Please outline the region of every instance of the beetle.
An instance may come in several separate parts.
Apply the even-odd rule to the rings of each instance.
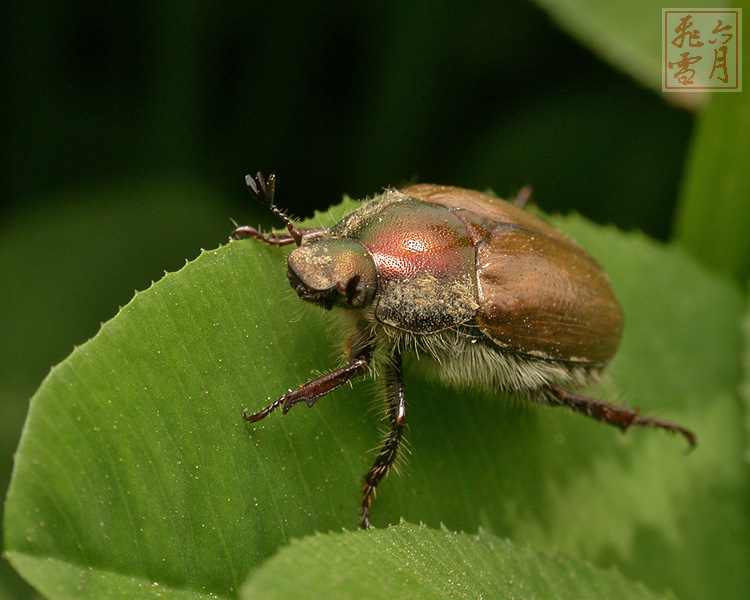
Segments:
[[[432,184],[411,184],[399,190],[389,189],[371,199],[331,228],[297,228],[274,203],[275,176],[246,176],[248,191],[284,221],[288,234],[263,233],[253,227],[241,226],[232,231],[231,239],[253,238],[274,246],[297,244],[287,259],[289,282],[300,298],[328,310],[336,309],[349,323],[346,364],[289,392],[258,412],[243,411],[248,422],[257,422],[281,406],[284,414],[302,400],[310,407],[321,397],[369,371],[383,375],[390,430],[364,480],[360,510],[360,527],[370,529],[370,507],[375,490],[396,460],[407,420],[401,355],[408,351],[435,361],[433,371],[441,381],[460,386],[482,386],[551,406],[562,406],[625,431],[632,426],[654,427],[683,435],[691,447],[697,442],[694,433],[682,426],[603,401],[571,393],[566,388],[580,388],[597,381],[619,346],[624,317],[607,275],[589,254],[555,227],[522,208],[530,192],[524,188],[514,204],[477,191]]]

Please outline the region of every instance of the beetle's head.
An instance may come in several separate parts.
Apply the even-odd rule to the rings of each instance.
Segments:
[[[293,251],[288,258],[288,271],[287,276],[292,286],[300,297],[329,310],[335,306],[347,308],[363,308],[371,302],[377,288],[377,271],[372,257],[367,249],[358,241],[345,238],[323,238],[308,241]]]

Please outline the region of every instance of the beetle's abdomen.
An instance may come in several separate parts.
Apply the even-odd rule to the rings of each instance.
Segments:
[[[483,332],[499,346],[513,352],[541,358],[595,365],[607,362],[615,353],[619,343],[623,322],[622,311],[610,287],[608,278],[599,265],[582,249],[549,223],[517,206],[486,194],[454,187],[429,184],[416,184],[404,188],[403,192],[429,202],[448,208],[464,221],[476,247],[477,257],[476,265],[479,309],[477,319]]]
[[[592,363],[604,363],[614,355],[619,344],[623,320],[621,309],[611,290],[607,276],[595,261],[581,249],[568,241],[509,224],[497,224],[490,238],[477,246],[478,299],[480,306],[478,321],[484,333],[500,346],[537,357]]]

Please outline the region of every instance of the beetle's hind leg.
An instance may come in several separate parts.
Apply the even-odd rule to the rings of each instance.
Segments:
[[[660,428],[675,433],[679,433],[685,437],[692,449],[696,443],[696,438],[693,432],[676,424],[656,418],[640,415],[638,410],[627,409],[608,402],[573,394],[553,385],[547,385],[544,398],[550,406],[565,406],[577,412],[599,421],[613,425],[625,431],[632,426],[640,426]]]
[[[520,189],[514,201],[515,205],[521,208],[525,208],[526,204],[530,199],[532,195],[533,191],[532,186],[526,185]]]
[[[388,406],[388,415],[391,428],[372,466],[364,478],[363,497],[361,504],[361,528],[367,531],[370,527],[370,506],[378,485],[395,462],[403,436],[403,432],[406,422],[406,416],[401,357],[401,353],[395,350],[392,359],[387,365],[385,375]]]

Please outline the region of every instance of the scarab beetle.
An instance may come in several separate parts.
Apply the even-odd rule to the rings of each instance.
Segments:
[[[570,393],[564,387],[578,388],[596,381],[618,348],[623,324],[623,312],[611,289],[607,275],[588,253],[551,225],[522,208],[528,193],[521,193],[515,204],[476,191],[432,184],[414,184],[398,190],[389,189],[365,203],[331,228],[299,229],[274,205],[275,177],[246,177],[251,194],[268,205],[285,223],[289,234],[264,234],[249,226],[235,228],[232,239],[251,237],[275,246],[298,245],[289,255],[287,277],[300,298],[329,310],[338,309],[351,321],[346,365],[304,384],[258,412],[244,411],[245,419],[255,423],[282,405],[284,414],[297,402],[305,401],[310,407],[321,397],[371,369],[384,375],[390,430],[364,481],[361,505],[361,528],[369,529],[372,494],[397,458],[406,420],[401,354],[410,351],[434,359],[434,373],[445,382],[472,387],[477,384],[552,406],[562,406],[625,430],[634,425],[656,427],[684,435],[692,447],[696,438],[689,429],[606,402]]]

